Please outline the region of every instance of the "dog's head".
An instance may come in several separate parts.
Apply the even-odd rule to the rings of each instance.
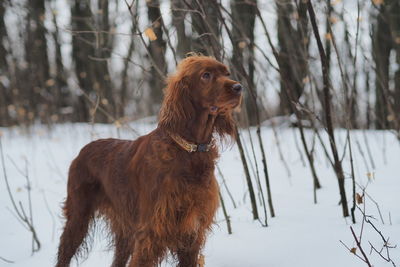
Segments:
[[[243,87],[240,83],[229,78],[230,73],[226,66],[213,58],[204,56],[191,56],[181,61],[177,68],[176,73],[168,78],[165,90],[165,96],[160,114],[160,124],[168,124],[169,128],[175,129],[184,123],[191,120],[196,116],[197,112],[208,112],[210,116],[215,116],[214,131],[222,136],[227,134],[233,136],[235,131],[232,115],[233,110],[241,104]]]

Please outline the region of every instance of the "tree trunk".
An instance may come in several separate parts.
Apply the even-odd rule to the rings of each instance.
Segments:
[[[75,0],[71,8],[71,25],[73,33],[72,40],[72,55],[75,67],[75,71],[81,92],[78,97],[75,107],[76,121],[87,122],[90,120],[90,104],[87,99],[93,89],[93,72],[94,72],[88,59],[88,55],[94,55],[94,50],[93,45],[95,42],[95,36],[91,33],[81,33],[78,31],[93,31],[92,25],[91,12],[89,3],[86,1]]]
[[[0,101],[0,126],[7,126],[11,124],[11,119],[8,112],[8,105],[12,104],[11,97],[10,86],[9,86],[11,78],[9,75],[8,63],[6,58],[7,54],[7,51],[4,45],[4,42],[7,38],[7,34],[4,21],[4,15],[6,10],[5,1],[0,2],[0,96],[1,94]]]
[[[177,40],[177,52],[179,59],[183,59],[188,52],[190,52],[190,38],[186,35],[185,30],[185,19],[187,12],[182,10],[186,9],[185,8],[184,2],[181,0],[171,0],[172,18],[172,23],[176,30]]]
[[[121,74],[121,85],[119,95],[119,102],[117,105],[117,113],[119,118],[124,117],[125,115],[125,109],[127,101],[128,95],[127,97],[128,87],[128,78],[129,80],[128,74],[130,59],[132,55],[135,50],[135,38],[137,30],[138,10],[138,2],[136,2],[135,6],[131,8],[133,16],[131,19],[132,19],[131,33],[131,38],[128,50],[127,55],[124,61],[124,66],[123,70]]]
[[[67,80],[67,75],[64,67],[61,50],[61,45],[56,13],[53,10],[52,15],[52,19],[55,29],[52,34],[54,42],[55,50],[55,89],[53,93],[55,95],[56,103],[55,103],[57,111],[58,116],[56,121],[66,121],[70,120],[70,116],[72,112],[71,107],[71,96],[70,91],[68,87]]]
[[[99,105],[110,115],[104,115],[106,114],[99,113],[101,122],[111,122],[112,119],[108,116],[111,115],[115,118],[116,112],[115,102],[113,94],[113,84],[111,83],[111,79],[108,67],[108,61],[110,57],[112,49],[110,34],[109,11],[109,0],[98,0],[98,9],[97,28],[102,32],[98,34],[96,42],[95,58],[91,59],[92,63],[96,69],[95,84],[98,84],[98,94],[101,100]]]
[[[152,109],[151,113],[156,114],[158,111],[162,100],[163,94],[164,80],[156,69],[157,67],[164,75],[167,71],[167,66],[165,58],[166,43],[163,39],[163,35],[162,26],[164,22],[161,15],[160,6],[159,0],[150,0],[146,2],[148,10],[148,17],[152,24],[152,28],[157,38],[156,40],[150,41],[149,47],[150,55],[153,59],[152,62],[157,66],[152,66],[149,79],[150,93],[151,100],[153,101],[152,105]]]
[[[308,12],[312,26],[313,31],[317,44],[321,62],[322,73],[323,79],[323,85],[325,108],[326,126],[332,152],[334,159],[334,168],[338,181],[339,190],[341,202],[343,216],[348,218],[349,214],[347,199],[345,188],[345,178],[341,162],[339,158],[334,132],[333,125],[331,106],[331,102],[332,96],[330,90],[330,85],[327,65],[326,56],[319,33],[314,11],[311,1],[306,2]]]
[[[219,42],[220,34],[220,30],[218,10],[219,9],[218,5],[216,1],[199,0],[193,1],[187,0],[183,0],[186,4],[187,8],[197,12],[191,12],[192,24],[192,29],[194,38],[192,41],[192,51],[201,53],[205,55],[209,55],[214,56],[217,60],[221,60],[221,46]]]
[[[50,90],[53,88],[51,83],[45,83],[50,79],[49,68],[49,63],[47,51],[46,30],[44,23],[45,17],[45,4],[44,0],[29,0],[27,4],[29,12],[27,18],[27,37],[25,41],[25,56],[27,64],[27,74],[29,82],[27,85],[29,89],[28,98],[28,116],[30,120],[37,116],[43,121],[48,121],[49,117],[54,110],[52,110],[52,104],[54,100]],[[29,111],[32,112],[29,116]]]
[[[394,80],[394,112],[398,117],[394,119],[399,119],[400,113],[400,2],[395,0],[384,2],[388,4],[388,9],[390,12],[389,18],[390,24],[391,34],[393,42],[393,48],[396,54],[397,71],[395,69]]]
[[[115,116],[115,107],[111,81],[109,73],[107,60],[109,59],[111,49],[108,36],[109,27],[108,16],[108,1],[104,0],[99,0],[98,5],[97,25],[91,10],[89,1],[74,0],[74,4],[71,8],[71,21],[73,34],[72,43],[72,54],[75,65],[75,71],[82,94],[78,94],[78,100],[75,107],[77,116],[75,120],[86,122],[92,119],[95,121],[106,123],[111,121],[110,116]]]
[[[287,115],[293,113],[293,111],[289,101],[291,101],[284,87],[288,90],[290,90],[293,97],[292,101],[297,102],[304,90],[304,81],[308,72],[308,44],[309,36],[306,2],[300,0],[296,12],[293,12],[295,8],[291,1],[281,0],[276,0],[276,3],[278,15],[278,38],[280,50],[279,51],[279,63],[281,79],[280,102],[280,115]],[[291,18],[292,14],[297,14],[296,22],[297,26],[295,29],[292,25]]]
[[[377,22],[374,28],[373,35],[373,54],[376,67],[375,68],[376,79],[375,86],[375,127],[378,129],[387,129],[389,126],[388,117],[389,111],[388,113],[387,95],[389,91],[389,60],[391,48],[392,47],[391,42],[390,28],[387,20],[385,4],[379,7],[379,13],[377,18]]]
[[[257,124],[257,113],[256,105],[257,95],[251,96],[251,91],[256,95],[256,90],[254,84],[254,29],[257,5],[257,1],[255,0],[248,1],[236,0],[231,1],[232,18],[233,22],[232,31],[233,44],[232,64],[232,68],[234,76],[237,79],[250,90],[245,90],[245,97],[244,99],[249,123],[252,127]]]

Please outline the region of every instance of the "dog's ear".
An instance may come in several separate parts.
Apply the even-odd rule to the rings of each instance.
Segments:
[[[214,131],[220,138],[221,139],[229,142],[230,141],[235,141],[236,139],[236,125],[231,111],[226,113],[220,114],[216,118],[214,126]]]
[[[168,78],[166,87],[164,90],[164,99],[161,108],[160,112],[159,125],[164,128],[171,131],[176,132],[183,130],[187,122],[191,120],[195,114],[195,110],[189,90],[191,85],[189,83],[187,77],[183,76],[176,75]]]

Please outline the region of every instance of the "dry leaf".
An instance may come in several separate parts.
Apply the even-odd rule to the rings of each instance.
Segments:
[[[102,98],[101,101],[102,104],[104,105],[108,105],[109,103],[109,102],[106,98]]]
[[[85,72],[80,72],[79,75],[81,78],[86,78],[87,77],[87,73]]]
[[[375,5],[379,5],[383,4],[384,0],[372,0],[372,1]]]
[[[18,107],[17,113],[18,111],[18,115],[22,117],[25,116],[26,112],[24,108],[20,107],[19,109]]]
[[[355,247],[353,247],[350,251],[351,253],[356,254],[356,252],[357,248]]]
[[[393,114],[391,114],[387,116],[387,119],[389,122],[394,121],[395,118]]]
[[[240,49],[244,49],[247,45],[248,44],[244,41],[240,41],[238,44],[238,46]]]
[[[363,196],[362,196],[358,193],[356,193],[356,200],[357,204],[362,204],[363,202]]]
[[[53,122],[57,122],[58,120],[59,119],[57,114],[52,114],[54,115],[50,115],[52,116],[50,117]]]
[[[49,79],[45,82],[46,84],[46,86],[50,87],[54,85],[55,85],[55,80],[53,79]]]
[[[121,122],[118,120],[117,119],[114,123],[115,127],[117,128],[121,128],[122,126]]]
[[[329,20],[331,23],[332,24],[336,24],[339,20],[336,16],[330,16]]]
[[[368,179],[370,180],[374,178],[374,173],[372,172],[368,172],[367,175]]]
[[[152,28],[147,28],[144,32],[145,35],[152,41],[158,40],[157,39],[157,37]]]
[[[331,33],[327,33],[326,32],[325,37],[327,40],[332,40],[332,36]]]
[[[332,2],[331,5],[333,6],[342,2],[342,0],[336,0]]]

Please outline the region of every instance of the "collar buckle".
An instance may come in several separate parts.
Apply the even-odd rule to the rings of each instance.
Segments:
[[[209,151],[209,144],[198,144],[197,147],[197,151],[200,152],[205,152]]]
[[[194,144],[187,141],[181,137],[177,135],[170,133],[168,133],[169,135],[175,142],[177,144],[182,148],[188,152],[190,153],[195,152],[208,152],[211,148],[214,143],[213,140],[210,143],[206,144]]]

